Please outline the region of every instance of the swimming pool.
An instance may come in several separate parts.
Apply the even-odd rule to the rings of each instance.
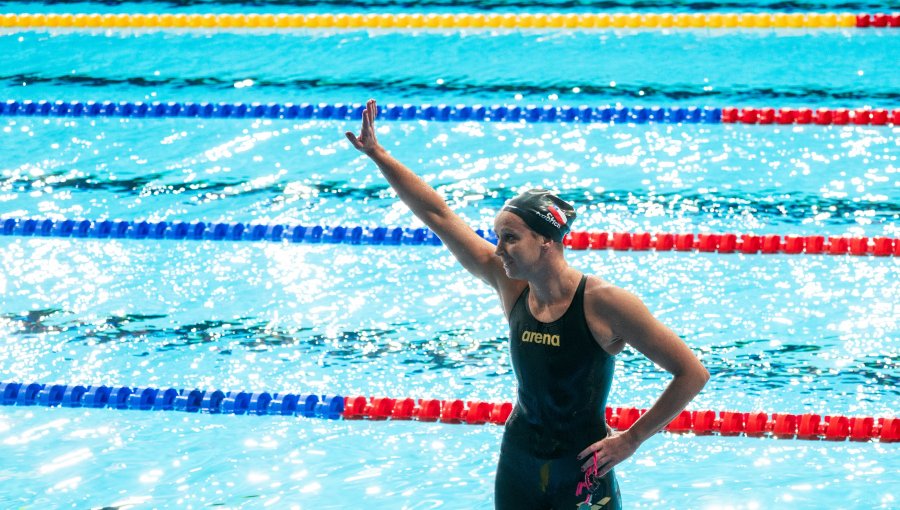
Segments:
[[[0,381],[91,384],[505,401],[515,394],[502,315],[493,294],[459,269],[443,247],[112,239],[71,239],[0,236]],[[387,103],[685,106],[896,107],[898,37],[885,31],[518,31],[325,31],[255,33],[20,31],[0,34],[4,99],[356,103],[372,95]],[[530,184],[554,187],[579,207],[576,229],[898,237],[897,126],[427,122],[381,122],[380,140],[445,194],[474,228],[487,228],[504,200]],[[0,501],[4,507],[256,507],[490,508],[501,426],[433,423],[0,406]],[[349,148],[342,135],[358,123],[326,120],[38,117],[0,116],[0,212],[4,218],[68,218],[417,227],[370,164]],[[898,410],[898,265],[896,257],[590,250],[569,252],[569,262],[635,292],[698,353],[714,377],[691,408],[892,417]],[[659,434],[617,470],[627,508],[897,507],[896,444]],[[619,358],[611,405],[647,407],[667,381],[650,363],[627,350]],[[193,12],[168,5],[22,4],[21,11]],[[246,10],[280,12],[278,5]]]

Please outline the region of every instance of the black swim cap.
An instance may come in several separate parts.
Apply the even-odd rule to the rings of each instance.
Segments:
[[[541,189],[533,189],[525,192],[512,199],[505,204],[502,210],[510,212],[520,217],[534,231],[557,242],[561,242],[565,234],[569,232],[571,223],[576,217],[574,207],[548,191]]]

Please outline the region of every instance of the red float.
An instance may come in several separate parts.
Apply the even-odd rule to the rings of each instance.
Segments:
[[[721,121],[724,123],[733,123],[737,122],[738,118],[738,109],[730,107],[722,108],[721,117]]]
[[[832,123],[836,125],[845,125],[849,123],[850,119],[849,111],[845,109],[840,108],[832,111]]]
[[[787,108],[782,108],[777,110],[775,114],[775,122],[778,124],[791,124],[795,121],[796,113],[793,109]]]
[[[843,441],[847,439],[849,435],[849,420],[843,416],[825,416],[825,439],[831,441]]]
[[[695,434],[702,435],[708,435],[714,432],[716,414],[712,411],[705,410],[703,411],[694,411],[692,414],[692,418],[693,422],[692,429]]]
[[[448,400],[441,403],[440,421],[446,423],[461,423],[463,419],[463,413],[465,406],[462,400]]]
[[[483,424],[489,421],[493,405],[486,402],[469,402],[464,413],[465,417],[465,422],[468,424]]]
[[[587,232],[572,232],[565,237],[569,237],[569,245],[572,249],[577,250],[584,250],[588,248],[590,244],[590,240],[589,236]]]
[[[745,431],[746,435],[753,437],[760,437],[764,435],[768,432],[768,417],[766,413],[762,412],[752,412],[747,415],[746,420]]]
[[[774,423],[772,432],[775,437],[786,439],[792,439],[797,435],[798,425],[797,416],[790,414],[774,414],[773,417]]]
[[[442,401],[435,399],[420,399],[414,413],[415,418],[420,421],[431,422],[435,422],[440,418]]]
[[[851,441],[867,441],[873,439],[873,433],[874,419],[871,417],[854,417],[849,420],[850,433],[849,437]]]
[[[493,405],[492,408],[489,419],[490,422],[496,424],[505,424],[512,411],[513,407],[511,403],[499,403]]]
[[[804,248],[804,244],[805,238],[800,236],[794,235],[786,235],[784,239],[784,252],[788,254],[798,254],[802,252]]]
[[[724,436],[736,436],[745,433],[747,413],[724,411],[720,413],[720,434]]]
[[[866,237],[858,237],[849,239],[849,248],[850,254],[855,255],[867,255],[869,252],[869,239]]]
[[[344,419],[360,419],[366,416],[367,401],[366,397],[360,396],[356,396],[354,397],[348,397],[345,399],[343,415]]]
[[[801,108],[796,111],[795,118],[795,123],[800,124],[808,124],[812,123],[813,119],[813,112],[809,109],[805,108]]]
[[[741,234],[741,244],[739,248],[742,253],[752,254],[758,252],[760,248],[760,237],[755,235],[747,234]]]
[[[692,412],[684,410],[678,416],[665,427],[665,430],[674,433],[684,433],[692,431]]]
[[[873,254],[876,256],[887,256],[892,254],[894,245],[894,240],[890,238],[880,237],[876,237],[872,239],[873,243]]]
[[[372,398],[371,404],[366,409],[365,414],[369,419],[376,420],[384,420],[390,417],[395,403],[395,399],[382,397]]]
[[[737,244],[737,236],[734,234],[727,233],[729,234],[722,234],[719,239],[719,243],[718,250],[719,253],[732,253],[735,251]]]
[[[693,234],[677,234],[675,240],[675,249],[678,251],[688,251],[693,250],[694,246],[694,238]]]
[[[866,125],[871,123],[872,113],[870,110],[861,109],[857,110],[850,111],[850,119],[853,124],[860,125]]]
[[[672,250],[674,246],[674,235],[667,233],[659,233],[655,235],[655,239],[654,248],[658,251],[665,251]]]
[[[880,418],[879,421],[880,429],[878,437],[881,442],[896,442],[900,441],[900,418]]]
[[[629,250],[631,246],[631,237],[632,237],[630,233],[624,233],[618,232],[613,234],[613,239],[612,248],[615,250]]]
[[[819,125],[830,125],[832,122],[832,111],[825,108],[821,108],[816,110],[813,117],[814,122]]]
[[[824,236],[807,236],[805,243],[805,249],[806,253],[811,254],[820,254],[824,252],[824,243],[825,239]]]
[[[848,239],[843,237],[828,237],[828,242],[827,253],[834,255],[842,255],[848,253],[849,245]]]
[[[777,253],[781,251],[781,239],[779,235],[773,235],[765,235],[762,237],[761,250],[764,253],[768,254]]]
[[[643,413],[643,411],[639,409],[630,407],[624,408],[617,408],[617,413],[618,419],[617,426],[618,430],[626,430],[631,427]]]
[[[820,435],[820,426],[821,416],[813,414],[804,414],[799,416],[799,421],[797,435],[798,439],[818,439]]]
[[[702,233],[698,235],[698,250],[702,252],[714,252],[717,250],[720,236],[715,234]]]
[[[632,249],[637,250],[649,250],[651,243],[651,237],[649,233],[637,233],[632,235]]]
[[[391,413],[391,418],[399,420],[409,420],[413,418],[413,415],[416,408],[416,402],[411,398],[397,399]]]
[[[606,249],[608,246],[608,233],[604,232],[593,232],[589,234],[590,246],[591,249]]]

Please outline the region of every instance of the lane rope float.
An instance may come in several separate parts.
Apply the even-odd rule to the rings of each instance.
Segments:
[[[795,125],[849,125],[900,126],[900,109],[866,108],[824,108],[688,107],[560,106],[476,105],[388,104],[378,106],[379,120],[395,121],[478,122],[505,122],[538,123],[561,122],[636,124],[653,123]],[[151,102],[105,101],[101,102],[8,100],[0,103],[0,116],[39,117],[202,118],[249,118],[276,119],[359,120],[365,108],[364,104],[322,103],[277,103]]]
[[[9,13],[0,15],[0,29],[121,29],[238,30],[253,29],[276,30],[307,29],[372,29],[379,30],[430,29],[528,29],[532,30],[557,29],[599,30],[610,29],[809,29],[892,28],[900,27],[900,13],[837,13],[831,12],[785,13],[781,12],[715,13],[453,13],[367,14],[354,13],[342,14],[257,14],[227,13],[223,14],[89,13]]]
[[[0,236],[69,238],[74,239],[137,239],[253,242],[257,241],[295,243],[406,246],[443,245],[438,236],[426,228],[340,226],[186,222],[107,220],[103,221],[0,218]],[[572,231],[563,238],[564,245],[573,250],[660,251],[691,251],[726,254],[798,254],[900,256],[900,239],[888,237],[848,237],[842,236],[715,233],[673,233]],[[497,237],[491,229],[476,229],[474,233],[496,245]]]
[[[0,404],[10,406],[80,407],[219,414],[300,416],[331,419],[408,420],[454,424],[504,424],[514,407],[510,402],[496,403],[476,401],[401,398],[281,393],[263,391],[257,392],[116,386],[94,386],[36,383],[0,382]],[[704,435],[762,437],[811,440],[900,442],[900,417],[855,417],[809,414],[696,410],[685,410],[664,428],[665,432]],[[616,430],[626,430],[647,410],[632,407],[606,407],[605,412],[607,423]]]

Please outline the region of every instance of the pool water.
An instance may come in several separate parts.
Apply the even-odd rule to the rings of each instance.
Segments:
[[[490,290],[465,273],[443,247],[333,245],[0,237],[0,380],[472,400],[513,401],[515,390],[502,311]],[[716,106],[896,107],[898,37],[885,31],[700,31],[496,32],[96,33],[0,32],[2,99],[171,101],[360,102],[373,95],[382,103]],[[438,123],[380,122],[379,140],[438,189],[474,228],[488,228],[503,202],[527,186],[553,187],[578,207],[578,230],[898,236],[900,127]],[[416,508],[490,508],[501,427],[394,421],[367,421],[0,406],[0,508]],[[372,164],[349,147],[342,134],[358,123],[334,121],[0,117],[0,216],[411,227],[421,225],[395,197]],[[894,257],[587,251],[567,254],[571,265],[633,291],[695,350],[713,376],[690,408],[885,417],[897,416],[900,378],[900,266]],[[617,469],[626,508],[896,508],[900,462],[895,444],[658,434]],[[610,405],[648,407],[669,381],[665,374],[640,355],[628,349],[619,356]],[[170,4],[50,4],[5,4],[9,11],[189,12]],[[219,12],[246,6],[200,5]]]

